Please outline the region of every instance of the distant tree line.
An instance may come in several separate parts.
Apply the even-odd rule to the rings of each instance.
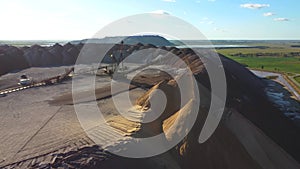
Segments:
[[[243,53],[237,53],[231,54],[231,56],[244,57],[267,57],[265,56],[272,57],[296,57],[300,56],[300,52],[291,52],[287,53],[245,53],[247,54]]]

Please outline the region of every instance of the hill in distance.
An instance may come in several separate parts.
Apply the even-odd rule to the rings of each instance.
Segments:
[[[89,39],[80,40],[76,41],[72,41],[69,43],[74,44],[78,44],[83,43],[83,44],[87,43],[106,44],[116,44],[121,43],[122,40],[126,45],[134,45],[140,43],[144,45],[151,44],[159,47],[164,46],[171,46],[175,45],[163,37],[155,35],[142,35],[140,36],[131,36],[125,37],[123,36],[107,37],[100,39],[95,38]]]

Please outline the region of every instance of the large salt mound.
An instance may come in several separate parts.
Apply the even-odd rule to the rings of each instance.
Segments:
[[[196,122],[191,131],[176,147],[168,152],[175,158],[182,168],[196,169],[197,168],[216,169],[220,168],[237,169],[242,168],[246,169],[263,168],[298,168],[299,164],[281,148],[258,128],[253,125],[249,120],[232,109],[226,109],[224,117],[219,126],[211,138],[206,142],[202,144],[198,144],[198,138],[207,115],[207,109],[201,106]],[[153,122],[146,124],[142,124],[141,129],[139,132],[140,136],[146,136],[153,135],[164,132],[167,139],[171,140],[178,137],[179,131],[185,131],[188,125],[190,114],[193,110],[195,105],[194,94],[190,93],[190,100],[184,103],[184,107],[180,108],[180,95],[174,79],[167,81],[162,81],[153,87],[141,97],[135,102],[146,115],[151,107],[151,98],[155,98],[156,90],[161,90],[165,93],[168,100],[165,110],[159,118]]]
[[[292,147],[298,150],[299,146],[295,141],[300,139],[296,134],[299,130],[290,122],[280,114],[280,112],[266,99],[264,91],[264,83],[250,72],[239,64],[223,56],[220,56],[223,63],[228,83],[228,98],[225,111],[221,122],[215,132],[209,140],[202,144],[198,144],[198,138],[207,116],[209,103],[201,104],[195,124],[186,138],[173,149],[169,151],[182,168],[206,168],[210,169],[225,168],[247,168],[251,169],[256,168],[299,168],[298,159],[299,155]],[[152,88],[143,96],[137,100],[137,104],[146,114],[148,109],[152,106],[150,102],[151,98],[155,98],[156,90],[162,90],[165,94],[167,98],[167,102],[165,110],[159,118],[152,122],[141,126],[140,135],[145,136],[154,135],[164,131],[167,139],[172,140],[181,128],[186,128],[184,123],[185,119],[192,109],[193,95],[180,110],[180,95],[176,84],[173,79],[160,82]],[[194,73],[195,76],[198,81],[200,96],[205,100],[209,99],[210,86],[206,70],[202,66],[202,62],[197,59],[193,53],[185,55],[181,57]],[[272,112],[274,113],[270,120],[265,117]],[[278,127],[275,122],[283,125]],[[292,139],[287,141],[286,137]],[[178,121],[179,117],[184,118]],[[279,128],[276,130],[271,128]]]
[[[227,82],[227,94],[226,108],[220,124],[212,136],[203,144],[198,144],[198,139],[204,123],[207,117],[208,109],[210,105],[210,83],[208,75],[203,63],[190,49],[184,49],[168,48],[162,47],[161,49],[171,52],[179,57],[188,66],[197,81],[197,86],[200,94],[201,102],[195,124],[188,135],[176,146],[165,154],[171,154],[172,158],[180,164],[181,168],[186,168],[191,169],[196,168],[217,169],[222,168],[226,169],[255,168],[300,168],[298,163],[300,160],[300,133],[299,128],[283,115],[281,111],[277,108],[268,100],[264,91],[265,87],[265,83],[243,66],[221,55],[220,56],[225,71]],[[176,136],[178,129],[185,128],[184,120],[179,120],[180,118],[185,119],[192,110],[196,100],[192,90],[185,90],[191,93],[184,93],[188,96],[184,101],[182,106],[179,105],[181,98],[178,86],[174,79],[160,73],[160,77],[144,74],[132,80],[138,85],[148,84],[145,86],[150,87],[149,91],[136,101],[137,107],[147,116],[157,101],[158,90],[163,91],[166,97],[167,103],[162,115],[151,123],[142,124],[140,130],[136,134],[137,137],[146,137],[155,135],[165,131],[166,138],[171,140]],[[172,65],[177,69],[185,67],[183,63],[175,59],[166,59],[165,61],[163,56],[156,60],[162,65],[167,63]],[[135,45],[137,46],[127,46],[128,55],[136,50],[148,48],[152,46]],[[188,86],[192,89],[191,84],[196,85],[187,79]],[[68,97],[67,101],[73,100]],[[184,77],[179,76],[177,80]]]

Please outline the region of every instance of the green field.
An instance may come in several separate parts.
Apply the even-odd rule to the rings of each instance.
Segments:
[[[258,46],[253,48],[235,48],[217,49],[217,53],[218,52],[236,61],[249,67],[249,68],[260,69],[269,71],[282,72],[287,73],[300,74],[300,48],[296,47],[291,47],[292,44],[274,44],[266,43],[264,44],[252,44],[249,46]]]
[[[246,65],[251,68],[260,69],[271,71],[285,72],[289,72],[299,74],[300,72],[300,58],[296,57],[289,58],[273,57],[261,57],[263,58],[255,57],[239,57],[231,56],[229,55],[228,57],[242,64]]]
[[[298,76],[294,78],[300,85],[300,76]]]

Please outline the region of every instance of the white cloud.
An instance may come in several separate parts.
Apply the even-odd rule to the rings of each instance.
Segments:
[[[199,21],[202,23],[204,23],[208,21],[210,19],[206,17],[204,17]]]
[[[206,17],[205,17],[201,19],[200,22],[202,24],[209,24],[210,25],[214,24],[214,21],[213,21]]]
[[[212,25],[210,24],[214,24],[214,21],[209,21],[207,24]]]
[[[155,10],[157,11],[148,12],[154,14],[166,15],[170,15],[170,13],[166,11],[162,10]]]
[[[161,1],[168,2],[172,2],[173,3],[177,1],[175,0],[163,0]]]
[[[214,28],[214,31],[219,32],[227,32],[227,30],[220,28],[216,28],[218,27]]]
[[[246,3],[248,4],[243,4],[239,5],[243,8],[254,9],[259,9],[267,7],[271,7],[270,6],[269,4],[256,4]]]
[[[269,12],[265,13],[262,15],[267,17],[275,15],[275,13]]]
[[[275,18],[274,21],[291,21],[287,18]]]
[[[210,2],[215,2],[217,0],[207,0]]]

